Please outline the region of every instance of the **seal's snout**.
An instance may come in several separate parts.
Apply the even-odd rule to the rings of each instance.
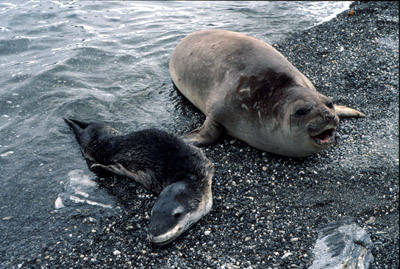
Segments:
[[[157,245],[165,245],[172,241],[187,229],[192,221],[197,222],[191,216],[194,209],[189,206],[192,202],[193,199],[196,199],[196,195],[192,196],[185,182],[177,182],[166,187],[160,194],[157,201],[153,207],[147,237],[150,243]]]
[[[339,118],[333,108],[333,105],[330,101],[326,106],[322,106],[322,104],[318,109],[318,111],[323,120],[327,124],[332,124],[336,127],[337,126],[339,122]]]
[[[322,147],[324,148],[333,144],[335,140],[335,130],[339,123],[339,118],[336,114],[334,110],[330,109],[330,107],[321,107],[319,110],[320,116],[320,120],[315,121],[310,127],[309,134],[310,134],[310,138],[314,145],[318,147]]]
[[[329,112],[330,113],[326,113],[323,117],[324,121],[326,122],[327,126],[332,126],[335,130],[339,123],[339,118],[335,113]]]
[[[334,121],[335,117],[335,115],[331,113],[326,113],[326,115],[324,115],[324,117],[325,121],[329,122],[329,123]]]

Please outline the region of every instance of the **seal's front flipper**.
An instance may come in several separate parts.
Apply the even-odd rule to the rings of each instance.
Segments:
[[[117,163],[109,165],[104,165],[97,163],[95,163],[90,166],[90,169],[94,169],[99,168],[103,169],[106,171],[122,176],[127,177],[132,179],[138,183],[143,185],[143,186],[157,194],[159,194],[161,191],[163,187],[159,184],[155,186],[152,183],[156,180],[152,171],[148,169],[146,169],[143,171],[139,170],[137,171],[133,171],[126,168],[121,164]]]
[[[335,111],[340,118],[350,118],[348,117],[363,118],[367,116],[363,113],[354,109],[343,106],[337,105],[335,105]]]
[[[184,141],[195,146],[203,146],[211,144],[217,140],[221,134],[223,130],[223,128],[220,124],[213,120],[208,117],[207,117],[205,121],[201,127],[197,129],[182,137]]]
[[[125,176],[125,174],[121,171],[125,168],[120,164],[104,165],[97,163],[95,163],[90,166],[90,169],[93,169],[100,168],[104,170],[118,175]]]

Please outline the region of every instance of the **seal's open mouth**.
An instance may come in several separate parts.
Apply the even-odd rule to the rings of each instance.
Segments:
[[[316,135],[312,136],[310,136],[311,140],[320,146],[332,144],[334,141],[334,135],[335,129],[328,129]]]

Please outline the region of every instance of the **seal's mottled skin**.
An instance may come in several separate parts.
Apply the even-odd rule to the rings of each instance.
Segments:
[[[204,30],[190,34],[181,40],[171,55],[169,67],[173,82],[180,92],[205,114],[207,118],[202,127],[185,136],[185,140],[196,145],[205,145],[213,143],[224,130],[230,135],[239,139],[258,149],[286,156],[299,157],[307,156],[319,151],[333,144],[334,140],[334,132],[339,122],[339,116],[356,117],[364,117],[362,113],[346,107],[333,105],[331,99],[317,92],[312,83],[275,49],[264,42],[240,33],[221,30]]]

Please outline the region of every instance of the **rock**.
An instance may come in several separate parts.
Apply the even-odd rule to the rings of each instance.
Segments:
[[[345,268],[361,268],[368,269],[374,259],[371,251],[373,247],[373,244],[368,233],[362,228],[356,224],[352,218],[346,218],[340,221],[332,222],[318,231],[318,238],[313,250],[314,258],[314,263],[308,268],[311,269],[330,268],[334,269]]]

